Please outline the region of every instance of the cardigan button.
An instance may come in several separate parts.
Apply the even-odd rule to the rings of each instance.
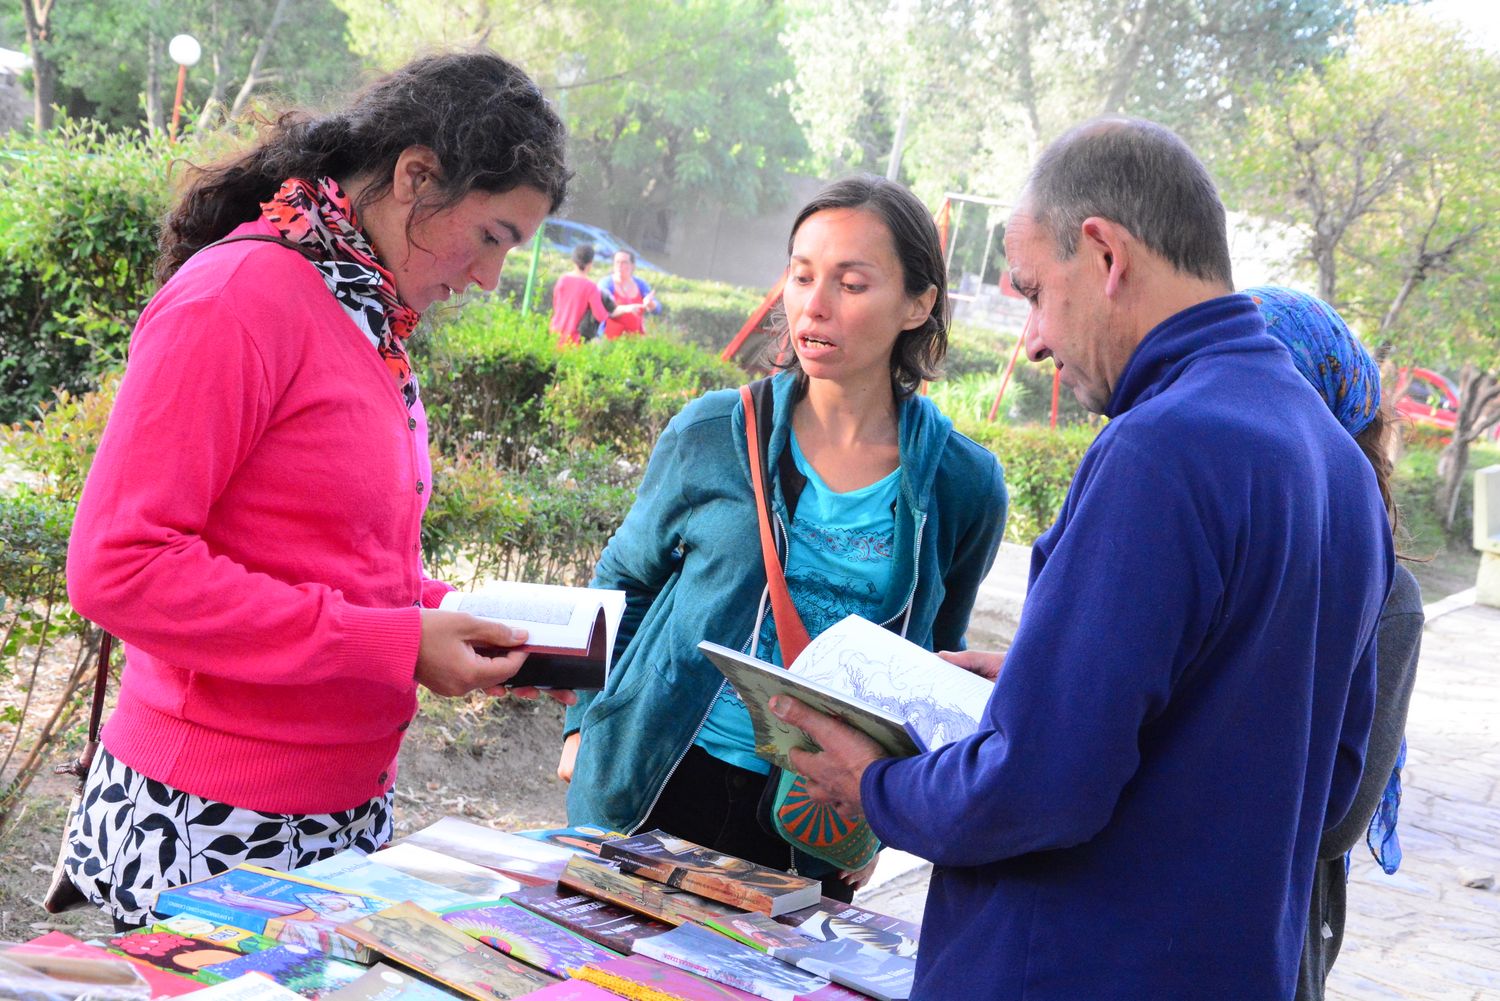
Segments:
[[[408,426],[409,430],[416,430],[417,424],[415,418],[408,417]]]
[[[388,778],[388,771],[382,771],[377,778],[377,782],[382,785],[384,785]]]
[[[422,494],[425,488],[425,484],[421,481],[417,481],[415,485],[415,489],[417,494]]]
[[[398,732],[405,731],[408,729],[412,721],[411,720],[407,720],[398,725]]]

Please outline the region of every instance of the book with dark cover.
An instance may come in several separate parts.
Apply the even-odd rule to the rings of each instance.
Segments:
[[[702,922],[716,915],[739,913],[739,909],[695,895],[689,892],[625,873],[613,863],[576,854],[568,863],[559,881],[561,885],[613,903],[672,925],[679,925],[688,921]]]
[[[529,968],[482,944],[443,922],[439,917],[411,903],[401,903],[339,926],[341,932],[387,958],[414,969],[477,1001],[507,1001],[556,982],[554,978]]]
[[[637,953],[719,983],[735,987],[770,1001],[798,1001],[830,985],[829,981],[694,924],[685,924],[663,935],[638,943]]]
[[[570,970],[588,963],[617,958],[618,954],[571,931],[510,900],[503,900],[496,903],[445,911],[439,916],[447,923],[479,941],[513,958],[558,977],[567,977]]]
[[[365,971],[362,966],[332,957],[320,951],[297,945],[285,945],[245,955],[207,968],[213,973],[229,981],[251,972],[263,974],[300,996],[316,1001],[358,979]]]
[[[502,622],[528,630],[527,643],[518,648],[529,652],[525,663],[505,684],[551,689],[597,690],[603,688],[612,661],[614,638],[625,607],[624,591],[500,581],[491,581],[472,592],[451,592],[443,597],[440,607]],[[502,652],[480,647],[480,654],[497,655]]]
[[[344,891],[332,886],[249,865],[239,865],[213,877],[164,890],[158,896],[152,909],[165,916],[189,914],[217,923],[260,933],[283,944],[297,944],[319,949],[337,957],[358,962],[369,962],[369,950],[338,932],[337,927],[343,921],[380,910],[392,903],[385,899]]]
[[[629,954],[638,940],[670,931],[670,925],[600,899],[552,884],[545,886],[526,887],[509,895],[509,899],[579,935],[619,954]]]
[[[615,860],[625,873],[640,876],[745,910],[775,916],[815,904],[821,898],[821,883],[809,878],[758,865],[681,839],[659,829],[625,838],[602,842],[599,853],[601,859]]]

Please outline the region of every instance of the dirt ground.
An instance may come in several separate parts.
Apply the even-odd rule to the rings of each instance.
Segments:
[[[401,754],[396,796],[397,836],[407,834],[448,814],[507,830],[562,826],[565,821],[564,788],[554,775],[562,728],[562,708],[548,699],[534,703],[485,699],[473,702],[435,701],[428,704],[410,729]],[[94,909],[85,907],[62,915],[47,915],[40,906],[55,860],[71,790],[69,781],[48,773],[31,786],[23,813],[0,839],[0,941],[22,941],[56,928],[83,938],[109,934],[111,927]]]

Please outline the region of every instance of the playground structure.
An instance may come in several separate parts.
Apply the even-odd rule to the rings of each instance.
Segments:
[[[997,210],[1009,208],[1008,203],[992,198],[964,193],[948,192],[934,217],[950,278],[948,296],[950,303],[974,303],[979,300],[984,284],[984,276],[997,246],[997,231],[1002,229]],[[965,291],[961,281],[956,289],[951,279],[954,259],[965,208],[972,205],[985,208],[984,241],[973,291]],[[761,329],[765,319],[781,296],[786,277],[785,271],[719,355],[723,361],[734,361],[754,333]],[[1029,310],[1006,366],[996,396],[988,414],[988,421],[996,420],[1023,346],[1032,331],[1035,315]],[[1057,425],[1061,373],[1054,369],[1049,426],[1055,429]],[[1022,299],[1010,282],[1008,271],[1001,267],[997,284],[1000,295],[1011,299]],[[755,360],[745,367],[753,370],[763,368]]]

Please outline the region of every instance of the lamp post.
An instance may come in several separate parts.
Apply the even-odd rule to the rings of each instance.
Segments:
[[[179,124],[187,71],[189,67],[196,65],[201,57],[201,47],[198,41],[189,34],[180,34],[173,37],[168,43],[168,55],[179,67],[174,105],[168,137],[174,138]]]

